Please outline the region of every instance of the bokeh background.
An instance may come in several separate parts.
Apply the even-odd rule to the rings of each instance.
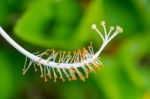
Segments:
[[[100,41],[95,32],[91,28],[91,23],[96,23],[100,27],[100,21],[105,20],[108,29],[110,25],[119,25],[124,28],[124,32],[116,37],[105,49],[101,55],[101,60],[104,64],[104,68],[95,74],[90,74],[90,78],[84,82],[79,80],[70,82],[68,81],[64,83],[58,80],[55,84],[53,80],[50,80],[46,83],[39,77],[40,73],[38,72],[34,72],[33,68],[30,69],[25,76],[22,76],[22,70],[24,63],[25,57],[13,48],[0,36],[0,99],[150,99],[150,0],[0,0],[0,24],[9,34],[12,38],[25,48],[31,52],[42,51],[48,48],[54,48],[57,50],[75,50],[83,47],[88,45],[90,41],[94,42],[94,48],[96,52],[100,44]]]

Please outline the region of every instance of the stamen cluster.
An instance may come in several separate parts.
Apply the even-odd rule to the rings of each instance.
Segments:
[[[56,79],[59,78],[64,82],[66,77],[69,81],[73,80],[77,80],[75,79],[79,78],[84,81],[85,79],[89,77],[89,72],[94,72],[99,69],[102,68],[102,64],[99,57],[100,54],[107,44],[118,34],[122,32],[123,32],[123,30],[120,26],[116,26],[116,30],[114,26],[110,26],[110,28],[108,32],[107,31],[104,20],[103,22],[102,20],[101,25],[103,27],[104,33],[101,33],[95,24],[92,25],[92,29],[96,31],[99,35],[103,42],[98,51],[95,54],[93,49],[92,42],[88,47],[88,48],[79,49],[79,50],[72,52],[60,51],[56,51],[53,49],[49,49],[39,54],[40,53],[35,53],[33,54],[39,58],[39,60],[38,61],[31,58],[29,58],[29,61],[27,66],[26,66],[28,58],[27,57],[25,63],[24,67],[23,72],[24,75],[33,63],[35,70],[36,72],[37,70],[37,65],[40,69],[41,73],[41,78],[44,78],[46,82],[47,81],[47,77],[51,79],[53,78],[56,83]],[[51,62],[55,63],[52,66]],[[56,65],[57,63],[57,67]]]
[[[59,78],[63,81],[65,81],[66,77],[69,81],[78,79],[79,78],[84,81],[86,77],[87,79],[88,77],[90,72],[94,72],[99,69],[102,68],[102,64],[100,60],[99,56],[107,44],[115,37],[120,33],[124,31],[123,30],[120,26],[115,26],[117,27],[110,26],[110,27],[109,31],[107,31],[104,20],[103,22],[102,20],[101,25],[104,31],[104,33],[100,32],[100,31],[95,24],[92,25],[92,29],[96,31],[96,32],[102,40],[102,44],[97,52],[95,54],[93,48],[92,43],[86,48],[80,49],[76,51],[72,52],[60,51],[56,51],[53,49],[48,49],[45,51],[41,53],[38,52],[33,54],[28,51],[15,42],[0,26],[0,35],[11,45],[17,50],[21,53],[26,56],[25,62],[23,70],[23,76],[33,64],[35,71],[40,70],[41,74],[41,78],[44,78],[46,82],[47,80],[47,78],[54,79],[55,83],[58,77]]]
[[[89,77],[89,73],[92,72],[94,72],[102,67],[102,63],[100,62],[99,58],[96,58],[94,61],[84,65],[84,66],[78,68],[74,66],[72,66],[69,68],[63,68],[62,69],[61,64],[69,64],[80,63],[84,61],[93,57],[94,53],[93,47],[91,42],[90,45],[89,44],[88,48],[79,49],[79,50],[73,52],[67,51],[69,52],[63,51],[56,51],[53,49],[48,49],[42,53],[39,54],[39,52],[33,54],[43,59],[47,60],[47,62],[56,62],[57,64],[57,68],[49,66],[45,66],[40,63],[41,60],[40,60],[36,62],[26,57],[25,64],[23,70],[23,76],[31,66],[33,64],[35,71],[37,71],[39,67],[39,69],[41,73],[41,78],[44,78],[46,82],[48,77],[50,79],[52,79],[53,78],[56,83],[57,78],[60,78],[64,82],[66,77],[69,81],[73,80],[77,80],[75,79],[79,78],[84,81],[85,79]],[[28,61],[28,66],[27,64]]]

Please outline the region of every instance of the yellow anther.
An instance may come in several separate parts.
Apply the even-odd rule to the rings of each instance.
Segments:
[[[76,77],[72,77],[72,80],[77,80],[77,78]]]
[[[40,77],[43,78],[43,74],[41,74]]]
[[[25,75],[27,73],[24,71],[23,70],[22,75]]]
[[[66,51],[63,51],[63,54],[66,54]]]

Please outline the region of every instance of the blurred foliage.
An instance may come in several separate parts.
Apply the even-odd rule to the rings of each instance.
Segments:
[[[104,65],[105,65],[103,69],[99,71],[95,74],[91,74],[89,79],[84,82],[78,80],[73,82],[67,82],[63,83],[59,81],[55,83],[51,80],[47,83],[42,80],[40,80],[39,73],[33,72],[33,68],[28,71],[27,75],[23,77],[21,74],[21,70],[23,66],[24,56],[19,53],[14,49],[6,42],[0,37],[0,99],[50,99],[48,98],[57,99],[150,99],[150,28],[150,0],[0,0],[0,25],[8,31],[12,37],[27,49],[31,51],[36,51],[39,49],[43,49],[51,47],[56,49],[63,50],[72,50],[80,48],[87,45],[90,41],[94,41],[95,52],[99,45],[99,39],[94,31],[90,29],[91,24],[94,23],[98,24],[102,20],[106,20],[108,25],[121,25],[124,29],[124,33],[121,34],[108,45],[105,50],[101,56],[101,59]]]

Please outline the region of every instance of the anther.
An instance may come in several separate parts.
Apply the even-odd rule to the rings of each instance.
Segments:
[[[35,69],[34,68],[35,72],[39,71],[36,69]]]
[[[66,51],[63,51],[63,54],[66,54]]]
[[[71,53],[71,51],[68,51],[68,55],[72,54]]]
[[[25,75],[27,73],[24,71],[23,70],[22,75]]]
[[[86,72],[86,78],[89,78],[89,72]]]
[[[77,80],[77,78],[76,77],[72,77],[72,80]]]
[[[45,82],[47,82],[47,78],[46,77],[44,78]]]
[[[81,51],[79,48],[77,52],[79,55]]]
[[[44,77],[42,73],[40,76],[42,79]]]
[[[50,78],[48,79],[52,79],[52,76],[49,74],[46,75]]]
[[[25,70],[26,69],[22,69],[23,73]]]
[[[55,75],[54,76],[54,81],[55,83],[58,77]]]

